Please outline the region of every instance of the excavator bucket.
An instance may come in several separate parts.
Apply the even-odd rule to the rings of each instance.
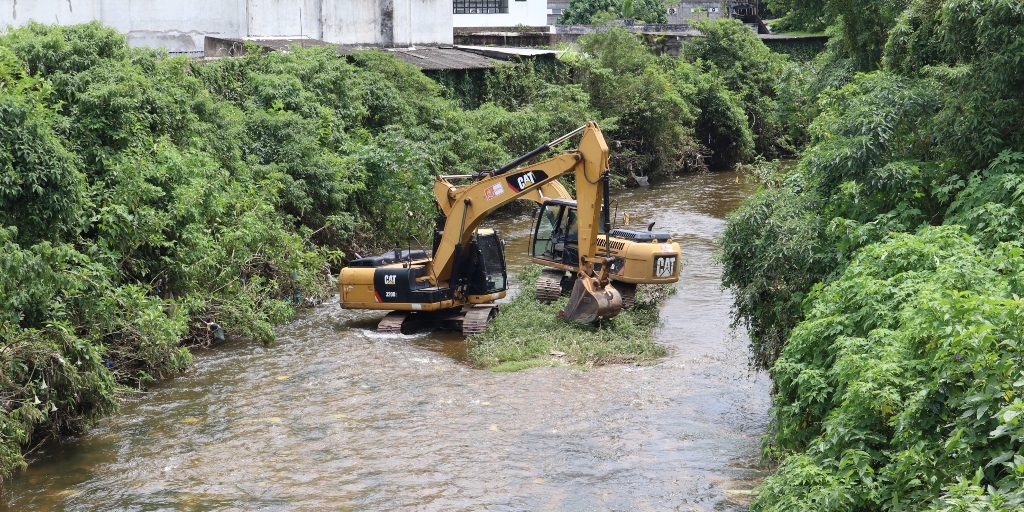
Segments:
[[[614,287],[609,284],[602,287],[598,279],[586,276],[582,276],[576,280],[568,303],[563,312],[563,318],[569,320],[575,320],[587,323],[593,322],[600,318],[610,318],[618,315],[622,308],[622,299],[620,294]]]

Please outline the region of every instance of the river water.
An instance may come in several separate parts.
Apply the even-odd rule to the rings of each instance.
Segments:
[[[746,334],[729,329],[729,295],[719,287],[720,269],[711,259],[726,216],[751,190],[734,172],[680,176],[649,187],[615,194],[619,212],[629,211],[635,227],[656,220],[658,229],[674,233],[685,254],[678,291],[664,306],[657,339],[668,348],[668,357],[652,366],[613,365],[582,371],[561,367],[536,368],[516,373],[493,373],[465,364],[465,344],[453,334],[381,335],[372,330],[382,313],[340,310],[336,302],[324,304],[278,330],[278,341],[270,346],[235,341],[196,354],[196,366],[185,375],[156,385],[84,436],[42,446],[30,468],[7,483],[3,498],[11,510],[293,510],[353,509],[494,510],[746,510],[750,490],[766,475],[759,465],[759,437],[767,427],[770,383],[766,375],[748,371]],[[507,240],[510,271],[522,266],[531,220],[525,215],[495,220]]]

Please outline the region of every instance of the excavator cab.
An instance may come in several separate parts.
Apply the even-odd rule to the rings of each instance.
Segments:
[[[480,230],[471,241],[464,265],[460,264],[460,274],[465,275],[468,283],[467,290],[469,295],[485,295],[505,291],[507,283],[507,275],[502,242],[498,233],[490,230]]]
[[[541,207],[535,224],[531,256],[541,259],[573,266],[578,265],[579,256],[578,241],[578,229],[577,214],[575,202],[569,201],[554,200],[545,202]]]
[[[555,199],[544,201],[537,214],[530,251],[533,258],[568,267],[577,267],[580,263],[578,214],[576,202],[572,200]],[[586,322],[591,322],[599,318],[608,318],[616,316],[622,308],[621,295],[617,290],[601,280],[607,278],[607,269],[600,280],[593,275],[580,274],[579,278],[573,281],[570,299],[563,313],[564,318]],[[558,297],[566,280],[563,270],[544,269],[538,283],[538,298],[545,302],[550,302]],[[594,271],[600,271],[603,263],[594,263]]]
[[[545,201],[538,211],[533,234],[533,242],[530,253],[532,257],[574,267],[579,265],[578,226],[577,206],[574,200],[553,199]],[[605,213],[602,207],[602,220],[598,229],[598,234],[604,235]]]

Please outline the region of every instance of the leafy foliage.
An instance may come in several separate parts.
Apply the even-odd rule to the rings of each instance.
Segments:
[[[775,116],[776,106],[775,102],[777,79],[785,64],[785,57],[772,51],[748,28],[737,19],[718,19],[714,21],[700,20],[693,24],[704,37],[694,38],[685,45],[683,50],[687,58],[706,71],[721,78],[726,88],[738,95],[742,102],[751,129],[755,137],[755,151],[759,154],[770,156],[777,154],[782,134]]]
[[[836,15],[835,40],[802,73],[784,80],[779,97],[792,134],[802,119],[814,118],[805,135],[809,145],[792,171],[767,175],[761,190],[731,218],[722,246],[726,285],[736,290],[736,321],[750,327],[754,364],[772,371],[778,388],[765,453],[783,459],[778,473],[767,479],[753,508],[760,510],[1017,510],[1023,503],[1024,448],[1019,434],[1020,335],[1021,183],[1024,143],[1020,136],[1021,64],[1018,54],[1024,10],[1018,1],[921,0],[912,2],[824,4]],[[850,71],[880,69],[856,76]]]
[[[832,22],[832,18],[825,10],[826,0],[766,0],[766,4],[771,11],[780,18],[772,24],[773,31],[780,32],[796,31],[819,32]]]
[[[666,8],[663,0],[571,0],[568,8],[564,10],[558,20],[558,24],[571,25],[583,25],[596,24],[614,17],[623,18],[632,18],[642,22],[655,24],[667,22]]]
[[[579,41],[580,49],[588,57],[580,61],[576,71],[580,80],[589,94],[593,105],[603,117],[615,119],[610,134],[626,146],[629,152],[640,157],[639,161],[618,162],[626,167],[644,170],[670,170],[680,155],[694,146],[692,138],[693,109],[683,98],[661,66],[658,58],[640,43],[635,34],[620,28],[611,28],[602,32],[582,37]]]
[[[1002,245],[990,251],[982,250],[955,225],[926,229],[915,235],[900,235],[863,249],[837,280],[813,292],[806,320],[796,327],[774,370],[778,389],[772,448],[783,452],[796,451],[765,486],[755,505],[766,510],[916,510],[966,482],[989,484],[988,497],[997,501],[994,509],[1014,509],[1024,505],[1024,439],[1017,435],[1020,387],[1024,386],[1019,329],[1024,311],[1019,276],[1023,252],[1018,245]],[[947,495],[932,504],[936,508],[961,498]]]

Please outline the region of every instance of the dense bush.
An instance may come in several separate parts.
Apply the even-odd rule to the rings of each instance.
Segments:
[[[662,0],[571,0],[569,6],[558,19],[557,24],[576,25],[589,25],[615,18],[635,19],[641,22],[656,24],[667,22],[666,8]]]
[[[608,27],[580,39],[579,44],[582,55],[565,57],[571,71],[571,80],[581,84],[589,94],[593,105],[609,127],[608,133],[618,142],[615,153],[617,168],[656,174],[684,167],[698,155],[709,156],[712,166],[724,169],[753,158],[755,147],[751,121],[744,113],[744,88],[731,88],[729,77],[748,74],[744,69],[725,77],[710,61],[691,62],[687,60],[655,55],[633,33],[621,28]],[[708,26],[718,27],[718,21]],[[734,63],[727,63],[731,70]]]
[[[755,507],[770,510],[919,510],[923,508],[962,510],[1017,510],[1024,505],[1024,433],[1019,424],[1023,403],[1018,395],[1024,385],[1021,280],[1024,253],[1018,243],[983,250],[957,226],[924,229],[916,235],[900,235],[863,249],[837,280],[812,292],[807,318],[794,331],[774,369],[778,390],[774,417],[773,448],[783,453],[795,452],[764,485]],[[976,508],[964,508],[972,484],[989,503]]]
[[[829,48],[808,65],[807,73],[784,79],[779,98],[791,134],[801,119],[814,118],[806,133],[809,144],[794,169],[765,174],[764,187],[730,219],[722,245],[725,284],[736,290],[736,320],[750,328],[754,363],[773,372],[778,388],[765,453],[783,458],[779,471],[767,480],[753,508],[761,510],[1016,510],[1023,504],[1024,449],[1019,431],[1020,333],[1021,192],[1024,146],[1020,130],[1024,69],[1019,58],[1024,23],[1024,6],[1012,1],[919,0],[911,2],[824,4],[838,14]],[[880,70],[854,75],[855,70]]]
[[[834,16],[825,9],[826,0],[766,0],[765,4],[771,10],[772,14],[779,17],[772,25],[773,31],[780,32],[797,31],[820,32],[834,20]]]
[[[779,76],[785,66],[786,59],[783,55],[772,52],[752,31],[737,19],[720,19],[715,21],[701,20],[693,24],[704,37],[694,38],[683,47],[685,57],[709,73],[720,77],[725,87],[736,94],[742,102],[748,124],[755,138],[755,151],[760,155],[771,156],[778,155],[783,144],[782,133],[776,117],[776,89]]]

